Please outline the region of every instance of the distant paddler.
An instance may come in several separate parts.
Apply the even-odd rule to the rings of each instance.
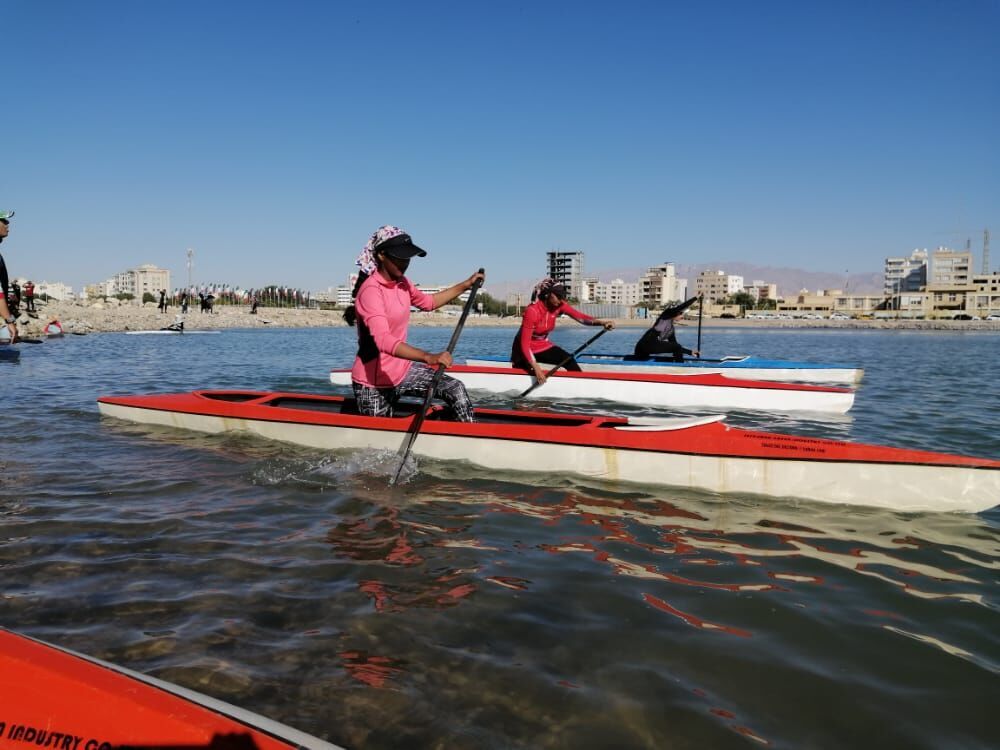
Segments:
[[[0,287],[2,287],[2,295],[0,295],[0,314],[7,329],[10,343],[16,342],[18,337],[18,331],[15,318],[10,309],[7,302],[7,297],[9,289],[9,275],[2,254],[0,254]],[[14,216],[15,211],[0,211],[0,244],[8,236],[10,219]]]
[[[174,322],[165,327],[161,328],[162,331],[175,331],[181,333],[184,331],[184,319],[183,314],[176,314]]]
[[[581,368],[572,354],[551,342],[548,337],[555,327],[557,318],[564,314],[587,326],[602,326],[608,330],[615,328],[614,321],[596,319],[574,308],[566,302],[568,295],[566,287],[550,278],[545,278],[535,286],[532,296],[533,302],[524,311],[521,327],[512,345],[511,361],[514,366],[533,374],[540,385],[546,381],[546,371],[542,364],[561,365],[565,370],[579,372]]]
[[[682,317],[685,311],[700,298],[694,296],[680,304],[671,306],[663,310],[652,327],[645,332],[635,346],[634,357],[646,357],[657,354],[671,354],[674,362],[682,362],[685,354],[700,357],[700,351],[696,349],[692,350],[684,347],[677,341],[675,333],[675,322]]]
[[[413,256],[424,257],[428,253],[414,244],[410,236],[395,226],[387,225],[376,230],[356,260],[361,270],[354,307],[354,315],[349,320],[356,322],[358,330],[358,352],[352,371],[352,386],[360,413],[369,416],[392,417],[395,404],[401,396],[423,396],[434,383],[433,396],[444,400],[458,421],[475,422],[473,408],[464,385],[459,381],[445,374],[435,380],[435,375],[440,366],[449,367],[453,362],[450,351],[430,353],[406,342],[411,306],[426,311],[440,308],[474,286],[485,275],[477,271],[467,279],[433,295],[421,291],[405,277],[405,273]]]

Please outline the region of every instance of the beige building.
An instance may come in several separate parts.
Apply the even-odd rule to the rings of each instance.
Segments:
[[[696,279],[695,286],[695,294],[704,296],[706,302],[720,302],[742,291],[744,287],[743,276],[727,274],[721,270],[701,272]]]
[[[658,266],[650,267],[639,280],[639,298],[636,302],[641,302],[653,309],[661,308],[673,303],[682,301],[687,298],[688,283],[687,279],[677,277],[674,264],[669,261]]]
[[[825,317],[830,315],[835,310],[837,297],[842,295],[842,290],[819,290],[814,294],[803,288],[795,297],[778,301],[777,306],[777,311],[795,314],[820,314]]]
[[[973,274],[972,281],[973,291],[967,295],[966,309],[967,313],[981,317],[1000,314],[1000,272],[994,272],[990,274]]]
[[[885,296],[879,295],[841,294],[834,298],[833,313],[855,317],[870,316],[886,304]]]
[[[751,284],[744,287],[743,291],[750,295],[755,301],[755,303],[759,303],[765,300],[772,300],[777,301],[778,297],[776,284],[770,283],[760,280],[754,280]]]
[[[972,255],[970,251],[953,251],[946,248],[939,248],[930,255],[927,277],[927,286],[940,287],[946,285],[964,286],[971,283]]]
[[[114,296],[118,294],[129,294],[140,300],[147,293],[157,296],[160,290],[171,291],[170,276],[170,271],[151,264],[144,264],[135,268],[118,273],[110,279],[99,284],[88,285],[86,289],[89,297],[91,290],[102,293],[93,296]]]

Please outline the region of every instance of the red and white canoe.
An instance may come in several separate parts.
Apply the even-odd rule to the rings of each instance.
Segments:
[[[72,750],[109,750],[124,746],[139,748],[255,748],[259,750],[284,750],[295,747],[337,750],[337,746],[261,716],[217,700],[208,696],[0,628],[0,748],[18,750],[29,748],[68,748]]]
[[[462,460],[490,469],[578,475],[614,483],[627,482],[696,488],[722,493],[770,495],[916,511],[980,512],[1000,503],[1000,461],[739,429],[724,424],[721,417],[655,419],[477,409],[477,423],[445,421],[439,408],[433,407],[412,447],[413,453],[442,460]],[[412,410],[395,417],[358,416],[353,400],[337,396],[249,391],[197,391],[180,394],[100,397],[98,403],[102,415],[145,424],[162,425],[211,433],[239,432],[320,449],[400,449],[414,420]]]
[[[527,398],[556,400],[569,399],[596,399],[647,406],[680,408],[689,407],[786,412],[805,411],[844,414],[853,406],[855,394],[852,389],[770,381],[743,380],[719,374],[667,374],[652,372],[574,372],[558,371],[544,383],[531,392]],[[508,367],[488,367],[456,365],[447,370],[448,374],[463,382],[468,389],[516,396],[535,384],[535,378],[521,370]],[[351,385],[351,370],[334,369],[330,374],[330,382],[337,385]]]

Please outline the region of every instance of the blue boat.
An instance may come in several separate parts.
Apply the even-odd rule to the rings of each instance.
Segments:
[[[691,358],[677,363],[668,356],[659,357],[654,355],[647,358],[618,354],[583,354],[576,358],[584,371],[653,372],[664,374],[701,374],[718,373],[742,379],[850,385],[859,384],[865,370],[844,364],[815,363],[763,359],[748,355],[730,356],[717,359],[705,358]],[[487,357],[468,358],[466,364],[478,366],[511,366],[508,357]]]

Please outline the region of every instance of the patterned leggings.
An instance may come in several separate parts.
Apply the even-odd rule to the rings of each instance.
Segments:
[[[408,395],[424,396],[433,379],[436,370],[421,363],[414,363],[403,380],[396,387],[378,388],[354,382],[352,384],[359,411],[363,416],[393,416],[393,407],[400,397]],[[473,408],[463,383],[444,373],[435,389],[434,396],[445,401],[454,413],[458,421],[475,422]]]

